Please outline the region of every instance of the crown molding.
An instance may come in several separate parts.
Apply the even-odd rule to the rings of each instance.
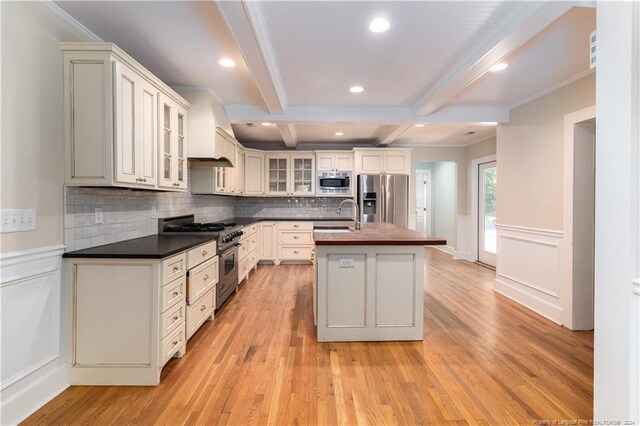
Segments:
[[[508,109],[511,110],[521,106],[525,104],[535,100],[572,83],[594,73],[595,73],[595,69],[588,69],[567,79],[560,82],[555,85],[536,93],[525,98],[509,106]]]
[[[74,18],[52,1],[50,0],[41,0],[41,3],[47,7],[53,12],[65,21],[71,25],[91,40],[89,41],[98,42],[105,42],[102,39]]]

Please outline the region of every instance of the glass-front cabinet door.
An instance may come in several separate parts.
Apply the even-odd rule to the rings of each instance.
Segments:
[[[292,156],[291,195],[297,195],[302,196],[315,194],[314,162],[315,158],[312,156]]]
[[[158,185],[162,187],[172,187],[173,181],[174,163],[173,152],[174,124],[173,120],[174,110],[174,104],[165,96],[160,94],[159,98],[160,102],[159,111],[159,123],[160,151],[159,155],[160,161],[160,169]]]
[[[268,155],[266,160],[267,194],[272,195],[290,195],[290,192],[288,182],[289,156],[283,155],[270,156]]]
[[[181,189],[186,189],[187,185],[187,171],[186,148],[186,131],[187,127],[186,122],[186,111],[181,108],[176,108],[177,112],[177,119],[176,117],[177,124],[175,153],[176,173],[172,186]]]

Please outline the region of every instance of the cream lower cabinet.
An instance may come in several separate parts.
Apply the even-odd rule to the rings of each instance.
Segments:
[[[259,231],[260,235],[259,248],[259,260],[264,261],[271,261],[276,262],[278,258],[278,242],[277,238],[278,222],[266,222],[259,222]]]
[[[282,262],[295,261],[312,261],[313,257],[314,242],[313,237],[313,222],[309,221],[282,221],[278,222],[260,222],[260,245],[259,260],[272,262],[278,265]]]
[[[239,248],[239,283],[240,283],[247,279],[251,270],[257,267],[258,257],[258,250],[260,235],[259,228],[260,230],[260,225],[256,223],[243,228],[243,232],[245,233],[240,241],[241,246]]]
[[[186,252],[163,260],[149,259],[86,259],[72,258],[67,261],[69,319],[69,343],[70,385],[157,385],[160,381],[161,369],[171,357],[183,357],[186,347],[186,331],[185,327],[186,307]]]
[[[124,52],[111,43],[61,43],[60,47],[63,52],[64,74],[64,129],[65,151],[65,184],[72,186],[113,186],[143,189],[186,190],[186,122],[189,103]],[[174,111],[180,111],[183,123],[182,131],[178,128],[179,115],[170,123],[164,119],[164,108],[158,104],[161,98],[175,106]],[[171,169],[169,177],[165,177],[165,164],[170,164]],[[171,132],[167,141],[166,128]]]
[[[187,252],[187,260],[188,274],[187,281],[186,334],[187,339],[190,339],[201,326],[207,321],[212,321],[214,317],[217,284],[219,280],[219,261],[216,255],[216,242],[211,242],[192,249]]]

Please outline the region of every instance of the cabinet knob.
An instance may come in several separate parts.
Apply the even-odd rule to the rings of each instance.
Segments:
[[[174,298],[179,296],[181,293],[180,293],[176,291],[177,292],[173,292],[173,296]]]
[[[202,256],[206,256],[208,253],[205,249],[202,253]]]
[[[200,309],[200,311],[204,311],[206,308],[205,304],[204,306],[203,304]]]
[[[176,272],[180,270],[180,267],[176,266],[173,267],[173,272]]]
[[[179,318],[179,316],[174,316],[173,318],[173,322],[177,321]]]
[[[295,249],[294,254],[299,254],[299,252],[300,251],[296,250]]]
[[[175,347],[179,342],[177,340],[173,342],[172,345]]]
[[[209,278],[208,274],[207,276],[206,274],[203,278],[204,281],[207,281]]]
[[[297,239],[295,240],[299,239],[299,236],[294,236],[294,239]]]
[[[299,228],[299,225],[298,224],[294,224],[294,228]]]

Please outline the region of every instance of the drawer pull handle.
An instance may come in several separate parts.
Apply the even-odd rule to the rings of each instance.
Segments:
[[[179,342],[177,340],[173,342],[173,346],[174,348],[177,344],[178,345]]]
[[[206,256],[208,253],[206,250],[202,252],[202,256]]]
[[[174,266],[173,268],[173,272],[176,272],[180,270],[180,267],[178,266]]]
[[[200,309],[200,311],[204,311],[206,308],[205,304],[204,306],[203,304]]]
[[[176,291],[177,292],[173,292],[173,296],[174,298],[179,296],[181,293]]]
[[[299,236],[294,236],[294,239],[297,239],[295,240],[299,239]]]
[[[296,250],[295,249],[294,254],[299,254],[299,252],[300,251]]]
[[[204,281],[207,281],[209,278],[208,274],[207,276],[206,274],[203,278]]]
[[[173,322],[177,321],[179,318],[179,316],[174,316],[173,318]]]
[[[299,228],[299,226],[300,225],[296,224],[295,223],[294,228]]]

